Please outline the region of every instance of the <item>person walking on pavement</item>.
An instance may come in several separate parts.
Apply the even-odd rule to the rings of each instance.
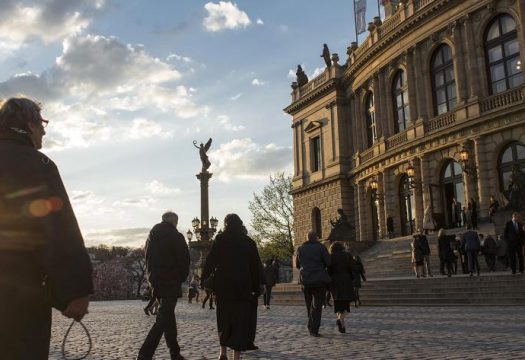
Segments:
[[[441,228],[438,233],[438,252],[442,269],[442,274],[445,275],[445,267],[446,269],[446,276],[451,277],[453,272],[453,268],[452,264],[454,255],[451,246],[451,241],[450,236],[446,235],[445,230]]]
[[[419,230],[420,245],[423,254],[424,264],[423,268],[425,277],[431,277],[433,276],[431,272],[430,259],[431,251],[428,240],[426,235],[424,235],[422,230],[420,228]]]
[[[318,241],[317,235],[313,230],[308,233],[307,241],[302,244],[297,250],[296,263],[296,267],[300,273],[300,279],[307,309],[308,322],[307,326],[311,336],[320,337],[319,330],[321,322],[323,299],[325,295],[326,287],[330,284],[331,280],[327,270],[331,263],[330,256],[325,246]]]
[[[275,286],[276,282],[274,267],[272,265],[272,260],[267,260],[264,265],[264,281],[265,279],[264,288],[264,292],[263,299],[265,309],[270,309],[270,303],[272,291],[273,286]]]
[[[508,254],[509,258],[510,266],[512,274],[516,274],[516,260],[518,260],[518,270],[522,275],[524,271],[524,262],[523,247],[525,240],[525,233],[523,229],[523,225],[520,221],[519,213],[515,212],[512,215],[512,219],[506,223],[504,231],[504,239],[507,243]]]
[[[213,291],[209,289],[205,289],[205,293],[206,295],[203,300],[202,303],[202,309],[206,308],[205,307],[206,302],[209,300],[209,309],[212,310],[214,309],[213,305],[214,299]]]
[[[162,215],[162,222],[154,226],[150,232],[146,244],[146,264],[148,280],[152,287],[153,291],[160,303],[156,319],[139,351],[138,360],[151,360],[163,334],[169,349],[171,360],[183,360],[184,358],[180,353],[180,347],[177,340],[177,330],[175,314],[175,309],[178,298],[182,297],[182,283],[188,278],[190,261],[189,250],[184,237],[177,229],[178,215],[169,211]]]
[[[423,274],[422,275],[423,271],[422,269],[424,264],[424,257],[423,252],[420,241],[420,238],[418,234],[417,234],[413,236],[413,240],[411,244],[412,256],[412,262],[414,271],[417,278],[419,278],[424,275]]]
[[[359,293],[360,289],[362,286],[361,280],[366,282],[365,271],[364,266],[360,257],[361,256],[355,255],[352,263],[353,267],[353,282],[355,295],[354,304],[356,308],[361,305]]]
[[[496,272],[495,268],[497,251],[497,244],[494,238],[490,235],[488,235],[483,242],[482,249],[482,253],[484,254],[486,263],[489,270],[489,271]],[[480,237],[482,236],[480,233]]]
[[[337,318],[336,323],[340,333],[346,333],[345,321],[346,313],[350,313],[350,302],[355,299],[355,295],[353,285],[353,260],[351,254],[344,251],[344,246],[339,242],[334,242],[330,247],[331,256],[330,257],[331,263],[328,269],[328,272],[332,280],[331,285],[331,290],[334,301],[334,312]]]
[[[480,275],[480,269],[478,259],[478,254],[481,248],[480,241],[479,237],[477,232],[469,228],[463,235],[465,246],[465,250],[467,255],[468,265],[468,271],[470,274],[470,276],[473,276],[473,272],[476,271],[478,276]]]
[[[242,351],[250,350],[253,345],[254,326],[253,322],[254,306],[261,291],[261,262],[255,242],[247,235],[241,219],[235,214],[227,214],[224,220],[224,231],[216,236],[211,249],[207,257],[202,277],[206,281],[213,272],[214,286],[214,291],[216,298],[216,307],[217,327],[220,345],[220,360],[227,360],[227,348],[233,349],[233,359],[238,360]]]
[[[59,309],[64,316],[79,321],[88,313],[89,295],[93,293],[92,266],[74,213],[67,193],[55,163],[40,151],[45,133],[45,127],[50,122],[42,117],[40,105],[26,98],[11,98],[0,103],[0,357],[4,359],[39,360],[48,359],[52,321],[51,308]]]

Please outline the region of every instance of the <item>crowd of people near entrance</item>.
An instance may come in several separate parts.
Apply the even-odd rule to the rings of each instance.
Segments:
[[[518,271],[523,275],[524,269],[525,239],[525,224],[521,223],[519,213],[514,212],[511,219],[506,223],[503,234],[499,236],[487,235],[478,232],[473,224],[467,222],[467,229],[462,233],[447,234],[447,230],[440,228],[437,233],[437,249],[440,265],[440,274],[450,277],[459,273],[480,276],[479,256],[483,256],[489,272],[495,272],[498,264],[505,270],[510,270],[515,275]],[[430,259],[431,251],[426,234],[427,230],[416,233],[411,243],[412,261],[414,271],[416,278],[433,276],[430,267]],[[488,210],[491,218],[498,207],[493,206]],[[497,203],[491,197],[491,205]]]

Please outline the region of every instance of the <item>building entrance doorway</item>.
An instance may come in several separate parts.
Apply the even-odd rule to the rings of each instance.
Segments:
[[[443,205],[446,227],[451,228],[455,227],[458,221],[461,222],[461,213],[456,210],[464,206],[464,193],[463,172],[460,164],[452,160],[446,163],[442,171],[441,182]],[[453,200],[455,198],[458,204],[455,210],[453,206]]]
[[[411,235],[415,231],[414,227],[415,211],[415,201],[413,192],[410,186],[409,179],[407,174],[403,174],[400,183],[399,191],[400,201],[400,206],[401,232],[403,236]]]

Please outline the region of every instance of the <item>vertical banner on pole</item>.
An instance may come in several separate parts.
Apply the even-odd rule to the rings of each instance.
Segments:
[[[366,0],[354,0],[355,14],[356,34],[360,34],[365,32],[366,30]]]

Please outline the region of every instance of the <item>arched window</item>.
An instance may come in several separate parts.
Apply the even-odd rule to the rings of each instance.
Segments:
[[[500,15],[494,19],[488,27],[485,37],[485,43],[487,70],[489,82],[490,92],[495,94],[520,86],[523,82],[520,59],[520,47],[517,36],[516,24],[513,18],[509,15]]]
[[[319,208],[315,207],[312,211],[312,230],[315,231],[319,239],[322,239],[322,223],[321,212]]]
[[[442,44],[436,50],[433,55],[431,63],[432,81],[434,101],[434,110],[436,115],[440,115],[448,112],[454,109],[456,105],[456,93],[454,67],[451,50],[448,45]]]
[[[395,75],[392,87],[393,103],[395,123],[395,132],[397,133],[406,129],[410,114],[409,115],[408,96],[406,74],[403,70],[399,70]]]
[[[367,137],[368,147],[372,146],[376,142],[377,138],[376,125],[375,111],[374,102],[374,96],[372,92],[369,92],[366,99],[366,115],[367,133]]]
[[[515,165],[519,170],[525,171],[525,146],[517,142],[513,142],[504,148],[500,155],[499,164],[500,188],[503,193],[508,190],[512,172]]]

